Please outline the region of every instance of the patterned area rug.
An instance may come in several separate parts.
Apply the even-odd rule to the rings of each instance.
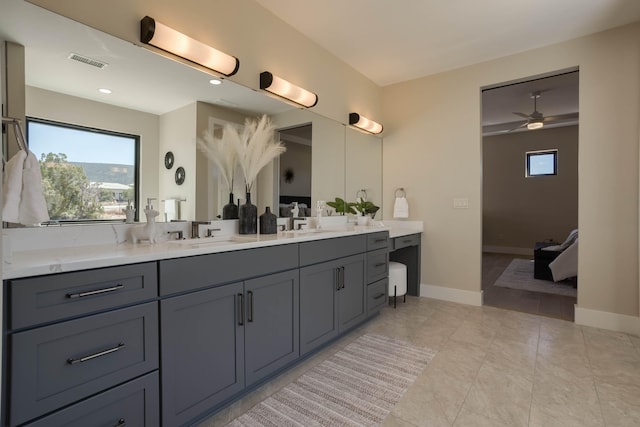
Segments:
[[[523,290],[553,294],[576,297],[577,295],[577,289],[573,287],[571,283],[556,282],[534,279],[534,261],[526,259],[513,259],[509,265],[493,285],[494,286]]]
[[[318,426],[373,426],[381,423],[436,353],[429,349],[418,347],[402,341],[374,334],[365,334],[285,387],[227,425],[234,427],[272,426],[276,427],[293,426],[299,427]]]

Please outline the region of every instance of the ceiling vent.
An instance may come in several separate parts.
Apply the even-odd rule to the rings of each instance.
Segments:
[[[75,53],[71,53],[68,57],[68,59],[69,59],[83,63],[97,68],[102,69],[106,68],[108,65],[107,63],[100,61],[81,55]]]

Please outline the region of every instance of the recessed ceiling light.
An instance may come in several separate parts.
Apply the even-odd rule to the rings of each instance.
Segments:
[[[113,92],[109,89],[105,88],[100,88],[99,91],[104,94],[110,94]]]
[[[213,85],[218,85],[222,84],[222,80],[218,79],[212,79],[208,82]]]

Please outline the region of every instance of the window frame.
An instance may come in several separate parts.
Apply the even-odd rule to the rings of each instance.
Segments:
[[[558,175],[558,149],[547,149],[541,150],[529,151],[525,152],[525,178],[531,178],[547,176],[554,176]],[[553,172],[549,173],[531,174],[531,160],[537,156],[544,155],[548,155],[553,154]]]
[[[26,116],[25,127],[27,145],[29,145],[29,123],[35,123],[88,132],[133,139],[134,143],[134,202],[135,214],[134,221],[139,221],[140,189],[140,169],[141,165],[140,160],[140,135],[136,135],[123,132],[115,131],[88,126],[62,122],[30,116]],[[43,225],[60,224],[87,224],[110,223],[124,223],[126,218],[120,219],[75,219],[53,220],[43,223]]]

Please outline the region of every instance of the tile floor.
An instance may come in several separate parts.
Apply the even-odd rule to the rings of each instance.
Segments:
[[[385,307],[378,316],[291,370],[274,379],[244,398],[224,409],[198,427],[222,426],[364,333],[372,332],[394,337],[439,351],[384,422],[383,426],[545,426],[640,426],[640,337],[582,326],[562,320],[492,307],[476,307],[425,298],[407,297],[407,303],[399,303],[398,308]]]

